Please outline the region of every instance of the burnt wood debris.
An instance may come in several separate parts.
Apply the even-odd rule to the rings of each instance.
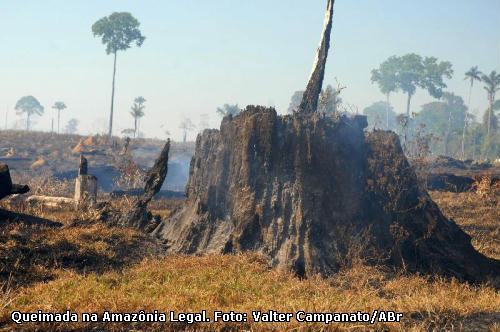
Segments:
[[[8,165],[0,163],[0,199],[4,198],[11,195],[20,194],[24,194],[30,191],[29,186],[25,185],[13,184],[12,181]]]
[[[109,206],[103,206],[99,219],[108,223],[117,225],[134,227],[134,228],[148,232],[152,231],[160,221],[159,219],[154,217],[147,209],[149,203],[160,190],[166,177],[168,170],[168,161],[170,146],[170,139],[168,139],[154,165],[147,173],[146,178],[144,191],[140,197],[136,200],[131,209],[123,213],[116,211],[110,210]]]

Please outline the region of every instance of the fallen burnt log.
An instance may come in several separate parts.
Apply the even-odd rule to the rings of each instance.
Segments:
[[[443,174],[431,174],[427,175],[426,180],[426,185],[428,190],[444,191],[455,192],[463,192],[470,191],[473,187],[475,181],[473,178],[464,176],[459,176],[452,174],[447,173]]]
[[[0,162],[4,161],[7,162],[29,162],[33,160],[31,158],[21,157],[0,157]]]
[[[37,205],[55,209],[66,208],[70,207],[73,208],[76,206],[76,202],[73,198],[60,197],[56,197],[40,195],[33,195],[29,197],[24,201],[29,205]]]
[[[23,194],[29,192],[30,188],[26,185],[13,184],[11,178],[9,169],[7,165],[0,163],[0,199],[1,199],[10,195],[19,194]]]
[[[433,160],[429,163],[429,167],[432,169],[465,170],[473,171],[477,170],[481,171],[481,170],[485,171],[493,168],[492,164],[488,162],[478,163],[471,160],[467,160],[463,161],[447,156],[439,156]]]

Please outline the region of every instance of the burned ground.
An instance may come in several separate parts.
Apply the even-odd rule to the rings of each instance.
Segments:
[[[41,250],[45,247],[56,250],[42,256],[40,271],[30,267],[30,259],[20,259],[16,266],[10,266],[11,277],[3,282],[0,304],[0,328],[6,330],[17,328],[8,320],[11,310],[32,311],[42,308],[47,311],[60,311],[69,308],[75,312],[112,310],[116,311],[155,310],[233,310],[247,312],[272,308],[281,311],[292,311],[298,308],[310,311],[350,311],[380,309],[400,311],[405,314],[403,322],[396,324],[376,324],[373,329],[383,331],[419,331],[424,330],[493,331],[498,328],[500,297],[498,291],[486,285],[473,286],[453,280],[426,277],[389,271],[385,268],[365,265],[360,257],[343,266],[337,274],[327,279],[314,277],[302,280],[283,270],[271,269],[263,257],[250,254],[241,255],[173,256],[158,257],[149,240],[137,231],[101,225],[82,224],[70,228],[71,220],[88,217],[74,211],[22,211],[39,215],[45,219],[61,223],[63,227],[30,227],[26,225],[2,225],[1,257],[15,253],[11,243],[4,236],[12,233],[18,248]],[[475,193],[454,193],[430,192],[432,197],[447,217],[452,218],[473,238],[472,243],[479,252],[498,259],[498,210],[499,194],[491,195],[487,201]],[[196,328],[210,330],[229,327],[218,324],[192,326],[115,324],[101,327],[111,331],[130,329],[142,331],[158,331]],[[96,252],[108,258],[88,260],[85,269],[63,265],[60,259],[71,255],[75,257]],[[182,202],[154,200],[150,207],[156,213],[160,213],[167,217]],[[44,328],[62,331],[97,328],[88,324],[63,324]],[[272,324],[274,330],[303,328],[302,324],[295,321],[289,324]],[[268,330],[271,325],[250,323],[236,328],[250,328],[254,330]],[[364,326],[334,325],[340,331],[363,331]],[[115,207],[124,206],[129,202],[115,199]],[[110,260],[121,262],[121,266],[101,264]],[[311,330],[325,329],[324,325],[308,325]],[[149,247],[149,254],[141,255],[140,250]],[[63,242],[70,244],[55,248],[54,244]],[[35,327],[27,325],[24,329],[30,330]]]
[[[123,228],[111,228],[91,222],[92,212],[74,212],[70,210],[54,211],[46,211],[36,208],[23,208],[21,213],[8,212],[0,209],[0,282],[6,287],[13,287],[28,286],[33,283],[44,282],[57,278],[57,271],[64,270],[70,270],[81,274],[94,273],[100,274],[112,270],[121,270],[135,263],[139,262],[145,257],[162,255],[164,249],[161,245],[150,239],[146,235]]]
[[[0,163],[4,163],[9,165],[13,178],[20,183],[31,183],[38,180],[43,181],[50,177],[55,181],[63,181],[72,180],[76,177],[80,154],[85,155],[89,161],[89,172],[99,178],[99,190],[107,192],[123,189],[129,189],[134,186],[120,185],[119,180],[124,170],[128,171],[126,162],[130,159],[140,171],[149,168],[163,146],[163,141],[151,139],[135,139],[131,141],[129,150],[130,154],[127,159],[121,154],[126,139],[114,138],[117,144],[115,148],[102,136],[57,135],[49,133],[33,132],[27,134],[21,131],[0,131]],[[183,192],[188,176],[188,166],[194,147],[192,143],[173,142],[166,184],[163,189],[179,192]],[[80,145],[82,147],[75,152],[75,147]]]

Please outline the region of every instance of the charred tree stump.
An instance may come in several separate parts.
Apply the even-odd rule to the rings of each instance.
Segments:
[[[396,134],[388,132],[373,132],[365,137],[366,117],[333,119],[329,117],[293,115],[278,116],[275,110],[250,106],[236,117],[223,119],[220,130],[207,130],[197,138],[195,154],[191,164],[185,207],[163,222],[152,233],[166,241],[170,253],[225,253],[255,251],[265,254],[273,266],[290,269],[303,277],[319,273],[327,277],[338,271],[353,251],[370,262],[408,271],[453,276],[463,280],[475,281],[498,280],[500,269],[499,262],[481,255],[472,247],[470,237],[453,222],[445,217],[426,192],[420,189],[415,172],[406,159]]]
[[[1,199],[10,195],[19,194],[23,194],[29,192],[30,188],[26,185],[13,184],[11,178],[9,169],[7,165],[0,163],[0,199]]]
[[[97,177],[88,174],[88,162],[86,158],[81,155],[79,168],[78,175],[75,182],[75,186],[74,201],[77,206],[82,206],[86,204],[95,204],[97,200]]]
[[[75,188],[74,200],[77,205],[88,204],[86,203],[94,204],[97,199],[97,177],[90,175],[78,175],[77,179],[76,177]]]
[[[153,218],[151,214],[147,209],[147,205],[160,190],[166,177],[168,170],[168,161],[170,145],[170,140],[168,140],[155,163],[153,167],[148,172],[144,190],[144,192],[137,200],[129,211],[119,217],[118,224],[125,226],[129,226],[148,232],[158,225],[151,222]]]

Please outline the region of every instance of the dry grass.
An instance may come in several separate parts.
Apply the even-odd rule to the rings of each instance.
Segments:
[[[453,281],[429,281],[425,278],[416,276],[399,276],[390,278],[379,270],[362,266],[357,266],[331,279],[312,278],[308,280],[300,280],[286,272],[269,269],[259,257],[254,255],[238,255],[240,256],[168,257],[161,259],[146,259],[139,264],[122,272],[108,272],[102,275],[94,274],[84,275],[74,272],[61,272],[57,280],[20,290],[14,297],[8,297],[1,314],[0,320],[7,320],[11,311],[16,310],[32,312],[41,309],[47,311],[63,311],[69,308],[77,312],[102,312],[106,310],[124,312],[135,312],[139,310],[182,311],[196,312],[204,309],[210,312],[216,310],[246,312],[271,309],[286,312],[301,310],[319,312],[341,312],[383,310],[394,310],[406,313],[404,321],[399,324],[379,324],[372,327],[379,330],[386,329],[401,331],[440,328],[454,328],[458,330],[466,326],[475,331],[491,326],[499,317],[495,312],[500,306],[500,298],[494,290],[486,287],[476,288]],[[320,324],[305,325],[295,321],[270,325],[253,323],[240,326],[245,328],[285,330],[298,329],[324,329],[326,325]],[[134,328],[148,330],[163,330],[165,326],[142,325]],[[197,327],[214,329],[221,328],[220,324],[214,323]],[[110,330],[120,330],[125,326],[118,324],[105,327]],[[60,330],[86,326],[75,325],[71,326],[57,326]],[[331,325],[338,329],[356,327],[352,325]],[[360,326],[359,331],[367,326]],[[169,325],[173,329],[177,326]]]
[[[476,249],[485,255],[496,259],[500,259],[500,194],[487,196],[479,195],[475,192],[461,193],[439,192],[431,192],[431,196],[435,202],[439,205],[444,214],[459,224],[462,229],[472,236],[472,243]]]
[[[80,323],[57,325],[22,325],[23,330],[66,330],[101,328],[111,331],[132,330],[144,331],[233,329],[293,331],[324,330],[361,331],[369,330],[386,331],[500,331],[500,292],[488,286],[473,286],[453,280],[434,279],[413,275],[395,275],[379,268],[357,264],[342,271],[330,279],[312,278],[303,281],[285,271],[270,269],[261,257],[253,254],[230,256],[176,256],[162,257],[154,256],[159,247],[148,238],[132,230],[115,228],[84,222],[71,225],[71,219],[89,220],[88,212],[29,210],[40,217],[61,222],[65,226],[58,228],[14,224],[0,227],[0,258],[8,257],[6,271],[10,271],[10,277],[5,277],[3,290],[0,294],[0,329],[10,330],[17,327],[10,321],[10,312],[14,310],[34,312],[39,309],[54,312],[70,309],[74,312],[136,312],[140,310],[167,312],[171,311],[194,312],[206,309],[211,317],[214,310],[245,312],[249,313],[254,310],[293,312],[300,310],[319,312],[348,312],[380,310],[392,310],[405,313],[401,323],[379,323],[375,325],[351,324],[306,324],[297,322],[268,324],[249,322],[242,325],[224,325],[212,322],[201,325],[148,324],[138,325],[131,324],[87,325]],[[499,258],[500,248],[498,241],[498,202],[494,200],[482,200],[471,194],[431,193],[446,214],[453,218],[472,235],[474,245],[486,255]],[[154,202],[152,209],[166,214],[179,203],[173,202]],[[123,199],[113,204],[124,206],[130,203]]]

